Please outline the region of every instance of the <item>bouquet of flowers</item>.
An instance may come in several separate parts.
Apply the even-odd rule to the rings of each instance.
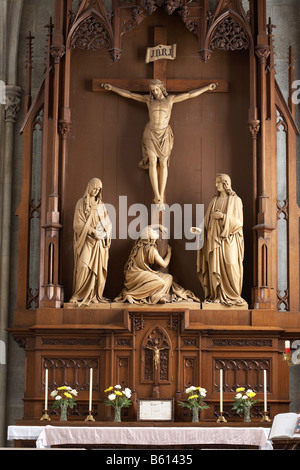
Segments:
[[[61,411],[60,418],[61,421],[67,421],[67,408],[69,407],[72,409],[76,404],[76,397],[79,393],[77,391],[68,386],[61,386],[51,392],[50,395],[54,399],[54,403],[52,405],[53,408],[60,408]]]
[[[209,407],[203,400],[203,399],[206,395],[207,392],[205,388],[199,387],[191,386],[185,390],[185,393],[190,395],[189,396],[186,402],[179,402],[180,406],[191,408],[189,409],[197,408],[200,410],[204,409],[208,409]]]
[[[236,395],[234,399],[234,404],[232,408],[234,410],[235,410],[237,414],[241,414],[244,413],[246,407],[247,408],[249,409],[255,404],[260,401],[254,398],[257,394],[250,389],[249,388],[246,392],[244,387],[241,387],[236,389]],[[246,393],[243,394],[242,391]]]
[[[121,421],[121,407],[129,407],[132,403],[130,399],[131,397],[131,391],[127,386],[123,391],[121,385],[114,385],[116,386],[111,386],[105,390],[105,393],[108,393],[108,398],[103,402],[107,405],[113,406],[115,409],[115,421]]]
[[[111,386],[105,390],[105,393],[110,393],[105,401],[105,405],[110,405],[114,407],[127,407],[131,405],[131,390],[128,388],[122,389],[121,385],[114,385],[116,386]]]
[[[198,422],[199,420],[199,412],[203,409],[208,409],[209,407],[204,401],[203,399],[205,398],[207,392],[205,388],[200,387],[190,386],[185,391],[185,393],[189,395],[187,399],[187,401],[183,402],[179,401],[179,405],[183,407],[186,407],[192,410],[193,416],[193,422]]]

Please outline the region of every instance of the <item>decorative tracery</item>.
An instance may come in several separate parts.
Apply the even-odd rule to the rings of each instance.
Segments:
[[[110,39],[108,34],[105,28],[97,18],[90,16],[80,23],[75,32],[72,38],[72,47],[81,49],[94,50],[100,49],[109,48],[110,44]]]
[[[244,49],[248,49],[249,45],[248,37],[245,31],[239,23],[232,17],[228,16],[222,21],[218,25],[213,32],[210,42],[210,47],[213,49],[218,49],[235,51]]]

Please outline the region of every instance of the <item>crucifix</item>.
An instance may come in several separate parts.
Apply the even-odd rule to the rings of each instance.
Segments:
[[[127,80],[117,79],[94,79],[92,85],[93,91],[105,90],[114,92],[123,97],[132,99],[147,104],[149,115],[149,121],[144,130],[142,145],[142,151],[143,157],[139,165],[144,169],[149,169],[149,176],[154,195],[154,201],[159,211],[164,210],[165,191],[167,180],[169,159],[173,145],[173,133],[169,123],[173,104],[196,97],[205,92],[226,92],[228,85],[225,80],[167,79],[167,58],[153,62],[153,79],[131,79]],[[166,44],[166,27],[154,27],[154,45]],[[149,95],[141,94],[148,91]]]
[[[169,352],[170,350],[170,345],[166,341],[164,337],[158,337],[152,338],[151,336],[144,347],[144,351],[146,350],[153,351],[153,354],[146,357],[147,365],[152,371],[153,389],[153,397],[159,398],[159,386],[164,380],[168,380],[168,377],[165,376],[166,370],[168,370],[170,366],[169,362],[170,360]],[[160,354],[163,350],[167,351],[165,355]],[[143,361],[145,361],[145,356],[143,356]],[[150,363],[150,359],[152,360],[152,364]]]

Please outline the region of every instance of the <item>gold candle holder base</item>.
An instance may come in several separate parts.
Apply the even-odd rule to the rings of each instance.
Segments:
[[[45,420],[49,421],[51,420],[47,412],[46,410],[40,419],[41,421]]]
[[[220,414],[217,420],[217,423],[223,422],[227,422],[227,421],[223,415],[223,414],[221,411]]]
[[[292,355],[293,354],[289,353],[284,352],[282,357],[283,361],[287,362],[290,365],[294,364],[292,362]]]
[[[262,417],[261,422],[271,422],[270,418],[268,417],[267,412],[264,412],[264,416]]]
[[[87,421],[91,421],[94,422],[95,420],[91,413],[91,411],[89,411],[89,413],[85,420],[87,423]]]

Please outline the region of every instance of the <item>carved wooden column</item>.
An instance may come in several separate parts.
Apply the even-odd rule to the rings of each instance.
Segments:
[[[44,255],[45,259],[44,270],[44,281],[41,304],[42,307],[61,307],[63,300],[63,289],[60,283],[60,235],[62,227],[60,216],[60,201],[59,186],[60,166],[59,155],[60,157],[59,134],[59,112],[61,88],[60,89],[61,77],[61,60],[65,53],[65,49],[63,33],[64,13],[64,7],[63,2],[55,1],[55,12],[53,42],[51,49],[51,55],[53,59],[54,67],[53,90],[53,120],[51,148],[52,156],[52,169],[51,194],[48,195],[47,202],[48,204],[46,218],[46,222],[44,226],[45,232],[45,248]]]
[[[275,308],[274,295],[274,290],[272,284],[272,269],[271,260],[272,246],[271,239],[274,228],[272,224],[271,207],[271,187],[267,182],[270,177],[270,161],[266,146],[269,145],[272,139],[271,128],[266,124],[269,117],[267,106],[267,97],[270,92],[270,83],[267,83],[267,73],[266,71],[270,54],[270,48],[268,36],[266,33],[266,1],[254,1],[254,11],[256,23],[258,26],[257,44],[255,50],[258,60],[258,99],[260,123],[260,133],[258,139],[257,160],[258,164],[257,171],[257,217],[256,224],[253,229],[256,237],[256,247],[255,280],[256,284],[252,292],[252,303],[254,308]],[[254,126],[253,131],[258,128]]]

